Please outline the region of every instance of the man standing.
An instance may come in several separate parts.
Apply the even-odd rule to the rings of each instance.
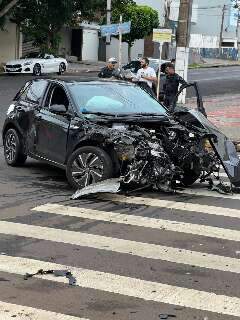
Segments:
[[[167,64],[166,65],[166,70],[165,68],[166,77],[165,81],[163,85],[164,97],[164,103],[166,107],[170,107],[174,104],[176,96],[178,92],[179,84],[183,85],[183,86],[188,84],[185,80],[176,73],[175,72],[175,68],[173,64],[169,63]]]
[[[153,86],[153,83],[157,81],[157,79],[155,71],[153,68],[149,67],[149,62],[148,58],[143,58],[141,61],[141,69],[138,70],[136,78],[141,84],[141,82],[147,84],[147,85],[151,90]]]
[[[114,76],[115,76],[115,71],[116,73],[115,67],[117,63],[117,60],[113,57],[109,59],[108,62],[107,66],[106,66],[103,68],[102,69],[98,75],[98,77],[103,78],[110,78]]]

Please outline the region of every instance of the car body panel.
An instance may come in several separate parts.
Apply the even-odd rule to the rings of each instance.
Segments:
[[[62,62],[63,63],[65,64],[67,69],[68,64],[66,59],[57,57],[55,57],[52,55],[45,55],[49,59],[45,58],[30,58],[11,60],[7,62],[5,68],[5,72],[13,74],[18,73],[24,73],[31,74],[33,73],[33,69],[36,64],[40,64],[41,68],[41,72],[46,74],[49,73],[59,72],[59,66]]]

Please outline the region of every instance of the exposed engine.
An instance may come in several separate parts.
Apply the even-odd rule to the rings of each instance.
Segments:
[[[179,125],[168,128],[161,128],[158,130],[148,130],[134,125],[129,127],[127,131],[122,131],[118,137],[112,139],[116,153],[120,162],[120,172],[121,180],[124,185],[132,185],[142,187],[147,186],[167,192],[172,191],[179,185],[187,186],[192,184],[199,178],[205,179],[213,173],[217,173],[219,169],[216,157],[205,148],[206,134],[194,133]]]

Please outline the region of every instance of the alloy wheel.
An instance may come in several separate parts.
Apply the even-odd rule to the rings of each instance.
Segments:
[[[41,75],[41,66],[39,65],[35,65],[34,68],[34,75],[39,76]]]
[[[71,170],[73,179],[79,186],[80,187],[85,187],[89,185],[98,182],[99,180],[100,182],[103,177],[104,172],[103,163],[99,157],[95,154],[91,153],[82,153],[77,155],[77,156],[73,162]]]
[[[66,67],[64,63],[61,63],[59,67],[59,74],[63,74],[66,70]]]
[[[15,135],[12,132],[8,134],[7,135],[5,138],[5,154],[6,158],[9,162],[13,162],[16,156],[17,150],[17,143]]]

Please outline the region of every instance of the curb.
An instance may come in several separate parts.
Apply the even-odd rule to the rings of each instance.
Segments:
[[[229,67],[239,66],[240,68],[240,64],[236,64],[228,65],[230,64],[224,65],[226,64],[223,64],[219,65],[201,65],[197,67],[191,67],[188,69],[199,69],[214,68]]]

